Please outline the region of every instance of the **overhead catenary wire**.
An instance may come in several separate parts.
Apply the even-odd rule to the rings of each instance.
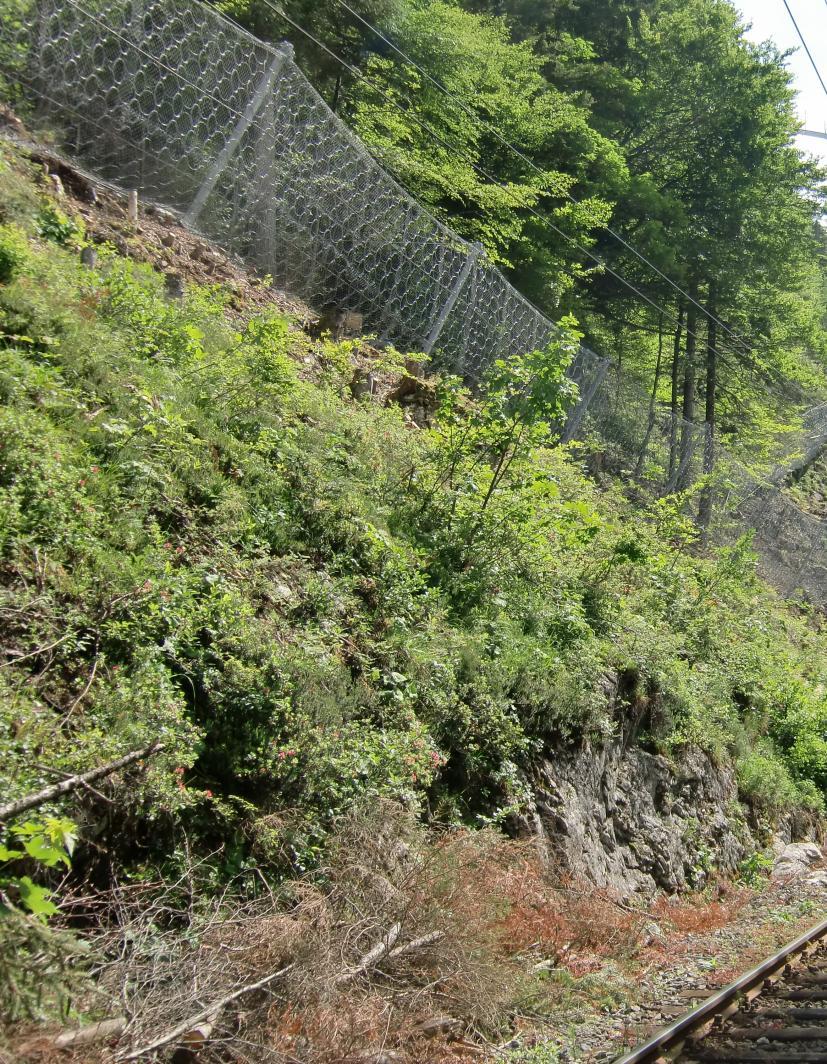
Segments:
[[[508,193],[513,193],[509,185],[495,177],[473,159],[448,141],[428,123],[403,108],[384,86],[350,63],[270,0],[262,0],[263,4],[285,21],[332,58],[355,77],[376,88],[392,106],[404,114],[448,150],[452,152],[474,169],[477,174]],[[514,205],[525,210],[538,220],[540,224],[549,228],[612,276],[636,296],[676,326],[680,324],[684,333],[692,337],[700,344],[706,344],[710,352],[721,358],[725,358],[725,352],[715,346],[709,345],[707,338],[688,328],[687,324],[655,301],[611,266],[600,256],[585,247],[531,206],[515,201]],[[746,353],[753,354],[751,349]]]
[[[545,176],[545,172],[527,155],[500,133],[494,124],[477,114],[462,98],[452,91],[439,79],[435,77],[378,28],[351,7],[347,0],[335,0],[338,5],[347,11],[454,103],[469,117],[492,134],[500,143],[540,176]],[[752,346],[678,284],[618,232],[607,225],[604,230],[669,285],[689,303],[693,305],[725,332],[729,336],[740,343],[746,351],[752,351]],[[567,191],[563,194],[573,204],[578,205],[582,202]]]
[[[412,113],[404,110],[384,87],[342,57],[270,0],[262,0],[266,6],[316,45],[354,76],[374,86],[391,105],[404,113],[444,147],[458,156],[486,180],[513,195],[512,189],[482,167],[472,158],[447,141],[431,126]],[[525,209],[543,225],[548,227],[584,255],[603,269],[644,302],[675,325],[679,325],[679,318],[663,308],[599,256],[585,247],[531,206],[515,202],[515,206]],[[128,38],[76,0],[69,0],[70,5],[135,50],[159,68],[165,70],[184,84],[202,93],[236,117],[243,118],[242,113],[225,101],[207,92],[199,85]],[[700,345],[705,339],[681,322],[684,333],[695,338]],[[709,350],[723,359],[725,353],[707,344]]]
[[[787,0],[783,0],[784,5],[796,31],[807,56],[819,81],[822,89],[827,97],[827,85],[824,80],[793,13]],[[827,5],[827,0],[824,1]]]

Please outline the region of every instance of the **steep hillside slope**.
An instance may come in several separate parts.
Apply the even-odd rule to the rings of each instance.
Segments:
[[[499,831],[536,834],[573,872],[631,894],[703,885],[715,872],[751,868],[775,831],[817,831],[827,788],[826,638],[819,616],[784,603],[756,577],[748,542],[704,556],[676,498],[635,509],[620,488],[590,480],[582,453],[554,446],[550,429],[572,398],[562,373],[571,342],[495,368],[478,398],[400,355],[357,340],[312,339],[275,306],[266,282],[238,275],[232,285],[186,283],[182,298],[158,271],[123,256],[148,244],[101,201],[83,215],[18,153],[4,144],[0,164],[0,554],[2,792],[6,802],[158,742],[141,763],[6,823],[0,882],[9,920],[0,923],[0,954],[17,959],[2,989],[5,1021],[55,1015],[68,998],[84,1016],[106,1015],[121,992],[130,999],[132,1046],[195,1012],[188,975],[215,948],[243,958],[209,970],[213,994],[289,964],[297,966],[276,1006],[287,1031],[317,969],[325,970],[323,1005],[386,955],[399,965],[401,1015],[454,1010],[448,1029],[506,1036],[532,957],[529,936],[507,921],[525,903],[556,929],[547,950],[562,955],[567,921],[582,930],[534,862],[509,852]],[[299,1059],[335,1059],[359,1046],[359,1029],[383,1024],[381,998],[352,1005],[350,1037]],[[87,937],[97,924],[106,933],[91,937],[97,986],[82,983],[74,933]],[[78,259],[92,231],[113,233],[90,270]],[[180,963],[152,981],[148,974],[159,953]],[[238,936],[213,940],[228,914]],[[516,888],[517,869],[531,866],[535,880]],[[186,242],[169,230],[181,270]],[[261,1060],[266,1026],[249,1035]],[[601,895],[602,920],[620,904]],[[635,917],[617,932],[636,936]]]

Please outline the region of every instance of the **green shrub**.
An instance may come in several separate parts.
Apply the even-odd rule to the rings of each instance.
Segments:
[[[536,761],[564,743],[602,742],[623,730],[650,748],[676,754],[688,743],[737,762],[741,794],[769,811],[820,803],[824,782],[825,635],[809,620],[788,609],[757,579],[749,541],[704,557],[694,554],[682,498],[640,509],[615,486],[597,484],[548,436],[572,397],[563,375],[575,335],[524,359],[498,362],[475,400],[453,380],[434,380],[433,425],[413,432],[397,407],[350,400],[347,383],[370,354],[355,343],[313,345],[278,314],[229,317],[223,291],[191,285],[184,301],[168,300],[158,274],[104,251],[94,272],[78,266],[68,220],[52,212],[38,223],[50,246],[9,224],[0,231],[15,260],[0,293],[4,356],[0,366],[0,600],[8,618],[6,667],[0,673],[0,765],[10,797],[46,784],[49,770],[71,774],[159,738],[166,748],[131,778],[113,809],[95,809],[92,821],[111,844],[111,860],[143,871],[153,862],[179,870],[181,833],[196,853],[213,854],[217,878],[249,870],[253,850],[274,878],[324,860],[325,839],[339,816],[362,799],[390,798],[444,820],[493,825],[531,807]],[[399,373],[392,358],[376,371]]]
[[[787,767],[778,755],[768,745],[761,745],[737,762],[737,774],[739,793],[747,800],[761,808],[772,811],[779,811],[793,806],[800,801],[800,793]]]
[[[748,886],[754,889],[760,888],[766,881],[767,877],[773,866],[773,857],[769,854],[760,851],[756,851],[741,861],[738,867],[738,878]]]
[[[17,225],[0,225],[0,284],[8,284],[21,270],[28,258],[28,244],[25,233]]]
[[[52,203],[47,202],[41,208],[36,227],[38,234],[45,239],[50,240],[62,246],[76,248],[81,245],[85,237],[85,227],[81,218],[72,217]]]

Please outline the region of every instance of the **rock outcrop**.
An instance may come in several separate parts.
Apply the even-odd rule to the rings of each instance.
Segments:
[[[599,748],[586,744],[573,751],[559,753],[541,764],[536,782],[537,818],[548,852],[565,871],[627,894],[661,889],[671,893],[702,885],[711,868],[734,872],[743,858],[757,847],[740,806],[733,770],[715,765],[708,755],[692,749],[674,760],[633,747],[618,739]]]
[[[804,874],[823,860],[823,855],[821,850],[814,842],[800,842],[790,843],[783,848],[776,858],[772,870],[772,879],[781,880]]]
[[[670,894],[702,886],[712,871],[735,874],[744,858],[773,844],[777,858],[774,875],[805,874],[822,855],[814,841],[823,841],[824,821],[803,811],[780,816],[774,823],[740,801],[733,765],[719,763],[700,749],[688,747],[670,757],[643,748],[639,742],[642,727],[651,725],[656,704],[636,693],[635,676],[606,676],[603,687],[618,733],[601,744],[584,741],[576,746],[554,748],[551,742],[545,757],[536,766],[534,775],[535,811],[522,823],[522,831],[533,834],[548,860],[565,873],[626,895],[664,891]]]

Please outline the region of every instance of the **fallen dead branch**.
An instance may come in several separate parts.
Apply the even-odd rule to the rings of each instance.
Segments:
[[[388,959],[394,959],[405,954],[424,947],[437,943],[445,937],[444,931],[434,931],[410,941],[391,950],[388,954]]]
[[[340,986],[349,983],[374,966],[386,955],[397,940],[401,930],[401,924],[397,923],[390,928],[385,938],[361,958],[355,968],[336,977],[335,983]]]
[[[558,954],[576,931],[574,907],[591,922],[609,915],[618,924],[620,913],[596,899],[558,892],[546,880],[531,851],[507,843],[494,833],[455,831],[429,835],[410,813],[386,802],[366,810],[355,810],[338,824],[323,868],[253,899],[227,893],[205,905],[191,903],[204,896],[199,885],[210,869],[188,859],[175,881],[118,887],[100,899],[96,987],[113,1012],[122,1008],[130,1018],[116,1049],[118,1064],[133,1064],[184,1046],[196,1050],[203,1064],[226,1064],[227,1059],[243,1059],[253,1064],[278,1064],[299,1059],[311,1064],[350,1060],[448,1060],[448,1045],[471,1036],[462,1056],[476,1056],[473,1046],[502,1027],[503,1017],[510,1014],[540,949],[559,964]],[[83,897],[85,911],[95,907],[94,899]]]
[[[54,799],[69,793],[79,787],[84,787],[136,761],[149,757],[163,749],[163,743],[156,741],[146,747],[133,751],[113,761],[83,773],[77,774],[34,793],[0,807],[0,821],[8,820]]]
[[[121,1016],[105,1020],[73,1030],[63,1032],[54,1038],[54,1046],[59,1049],[72,1048],[82,1045],[87,1045],[113,1037],[121,1035],[125,1029],[127,1023],[126,1018]]]
[[[220,1013],[225,1007],[244,995],[260,990],[289,973],[296,966],[292,963],[255,982],[242,987],[231,993],[211,1003],[147,1045],[124,1055],[119,1055],[118,1060],[131,1061],[150,1053],[183,1037],[200,1023]]]

